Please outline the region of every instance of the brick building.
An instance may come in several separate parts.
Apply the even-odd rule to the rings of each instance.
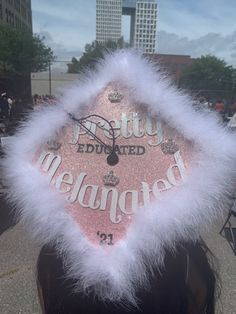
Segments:
[[[188,55],[182,55],[162,54],[149,54],[147,55],[146,55],[152,62],[157,63],[160,65],[160,69],[166,73],[168,77],[169,77],[179,85],[180,78],[183,72],[186,68],[187,67],[193,64],[193,63],[196,59],[192,58]]]

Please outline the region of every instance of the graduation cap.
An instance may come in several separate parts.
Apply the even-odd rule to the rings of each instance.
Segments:
[[[78,289],[92,288],[101,299],[117,300],[134,303],[136,288],[146,283],[148,268],[161,266],[166,248],[174,249],[178,241],[194,241],[199,238],[202,231],[208,229],[212,221],[221,215],[235,182],[235,167],[236,147],[234,135],[220,125],[215,115],[197,111],[192,107],[193,101],[189,96],[178,90],[152,65],[144,58],[132,51],[121,50],[106,56],[105,60],[101,61],[94,72],[85,73],[78,83],[67,89],[57,105],[35,112],[12,139],[6,150],[7,157],[4,162],[4,169],[9,187],[9,198],[16,203],[17,212],[34,237],[42,244],[50,242],[55,243],[59,252],[63,252],[68,266],[67,274],[76,280]]]

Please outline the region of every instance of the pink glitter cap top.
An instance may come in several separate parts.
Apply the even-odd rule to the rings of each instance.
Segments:
[[[105,118],[91,117],[83,123],[90,132],[86,131],[80,124],[72,120],[70,124],[64,127],[60,136],[46,145],[37,153],[36,160],[40,167],[41,171],[50,177],[50,186],[64,196],[67,202],[67,209],[86,237],[94,244],[108,247],[115,244],[125,236],[127,229],[132,222],[136,211],[140,207],[145,215],[145,208],[150,202],[155,201],[163,197],[171,197],[185,181],[191,166],[194,154],[193,144],[187,140],[158,116],[153,117],[149,115],[144,106],[132,102],[128,89],[116,83],[110,83],[97,98],[94,104],[89,104],[87,115],[95,114]],[[115,152],[119,159],[118,163],[114,166],[108,165],[107,158],[111,151],[112,141],[111,129],[106,120],[112,124],[115,140]],[[95,134],[102,142],[97,141],[91,133]]]

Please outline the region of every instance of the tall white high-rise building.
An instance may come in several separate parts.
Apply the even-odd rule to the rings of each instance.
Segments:
[[[96,3],[96,40],[99,42],[103,43],[109,40],[116,41],[121,37],[122,19],[122,0],[97,0]]]
[[[157,3],[154,1],[149,1],[151,0],[147,1],[137,1],[136,4],[136,10],[134,44],[136,48],[138,48],[143,49],[145,53],[155,53],[156,39],[157,16]]]
[[[155,53],[156,43],[157,14],[157,5],[156,0],[97,0],[96,15],[96,40],[99,42],[105,42],[109,40],[116,41],[122,36],[121,30],[122,28],[122,15],[130,15],[130,45],[142,50],[145,53]]]

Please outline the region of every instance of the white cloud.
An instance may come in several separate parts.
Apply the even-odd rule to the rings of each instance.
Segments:
[[[74,1],[70,0],[66,1],[57,1],[35,0],[32,2],[33,18],[33,29],[35,33],[49,32],[53,38],[54,42],[64,46],[67,50],[82,50],[86,43],[90,42],[95,39],[95,31],[96,25],[95,16],[95,0],[88,1]]]
[[[168,33],[164,31],[160,31],[157,38],[158,46],[158,53],[181,54],[188,54],[194,57],[198,57],[202,55],[211,54],[224,59],[230,64],[236,65],[236,31],[229,35],[223,36],[219,34],[215,33],[209,33],[205,35],[195,39],[190,39],[187,37],[181,37],[174,33]]]
[[[33,10],[34,8],[34,13],[39,14],[47,15],[48,17],[54,19],[52,18],[60,19],[66,21],[71,21],[76,18],[76,11],[72,8],[65,8],[58,6],[51,5],[50,3],[36,1],[35,0]]]
[[[158,0],[158,6],[159,10],[158,15],[158,20],[159,30],[163,30],[172,33],[176,33],[181,36],[186,36],[190,38],[197,38],[213,31],[225,35],[229,34],[236,29],[235,26],[235,20],[236,0],[230,0],[225,1],[219,0],[181,0],[183,1],[175,0]]]
[[[96,2],[95,0],[85,1],[73,1],[69,0],[65,1],[59,1],[51,0],[50,2],[46,0],[33,0],[32,5],[33,13],[40,14],[47,16],[51,20],[55,19],[71,23],[75,22],[84,25],[88,25],[91,21],[91,17],[95,17],[95,6]]]
[[[71,61],[72,57],[74,57],[78,58],[82,55],[83,51],[78,49],[72,50],[65,48],[65,45],[60,44],[54,41],[54,40],[49,32],[41,32],[39,33],[40,37],[45,39],[44,41],[54,52],[54,53],[57,57],[56,61],[52,64],[52,71],[55,72],[67,72],[67,64]]]

